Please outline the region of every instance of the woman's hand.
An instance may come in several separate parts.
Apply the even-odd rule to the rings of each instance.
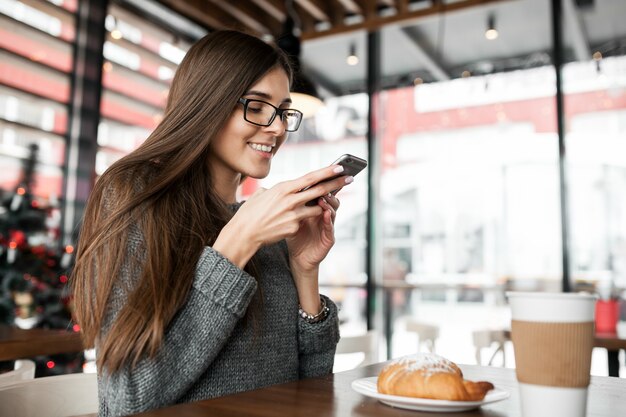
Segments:
[[[304,203],[316,199],[342,187],[352,181],[352,177],[342,176],[329,180],[342,172],[343,167],[333,165],[307,174],[297,179],[280,183],[269,189],[258,189],[241,207],[220,233],[214,244],[213,248],[242,268],[260,247],[271,244],[283,239],[297,236],[296,243],[290,245],[290,253],[302,254],[303,245],[313,245],[316,255],[305,258],[299,257],[298,265],[309,266],[317,259],[319,264],[330,248],[335,239],[329,240],[332,235],[332,222],[335,208],[326,207],[318,200],[318,205],[310,207]],[[301,234],[300,227],[305,227]]]
[[[318,266],[327,255],[335,242],[334,231],[334,223],[337,209],[339,208],[340,201],[330,193],[318,199],[318,205],[323,210],[320,216],[307,218],[300,222],[300,226],[297,233],[287,238],[287,242],[290,256],[290,261],[292,269],[306,273],[308,271],[316,271]]]
[[[309,218],[301,221],[299,231],[294,235],[287,238],[290,266],[295,285],[297,290],[300,304],[302,309],[310,313],[315,314],[320,311],[320,302],[318,280],[319,264],[326,256],[334,244],[334,222],[339,203],[338,199],[330,193],[318,199],[317,205],[323,209],[321,216]]]

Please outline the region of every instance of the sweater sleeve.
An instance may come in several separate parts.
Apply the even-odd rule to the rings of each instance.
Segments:
[[[309,323],[298,316],[299,368],[299,377],[303,378],[316,377],[332,373],[336,346],[339,340],[339,331],[337,307],[328,297],[321,295],[325,298],[326,304],[329,308],[329,313],[324,321],[316,323]]]
[[[257,288],[256,280],[210,247],[206,247],[202,253],[197,264],[193,285],[187,301],[174,318],[166,330],[161,348],[154,359],[143,357],[133,369],[126,366],[116,373],[101,372],[100,383],[101,403],[111,416],[126,415],[173,404],[190,388],[214,360],[228,339],[236,324],[243,316]],[[112,297],[118,297],[120,292],[113,292]]]

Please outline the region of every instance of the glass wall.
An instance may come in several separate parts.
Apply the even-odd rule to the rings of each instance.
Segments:
[[[436,352],[461,363],[475,363],[474,331],[509,328],[511,314],[504,296],[505,290],[560,291],[562,286],[562,251],[557,116],[555,103],[556,79],[551,59],[552,40],[549,2],[526,0],[483,7],[426,19],[411,27],[383,29],[383,56],[394,46],[407,44],[407,50],[421,49],[419,64],[413,67],[411,86],[383,91],[380,114],[382,129],[381,182],[382,226],[378,239],[382,242],[383,278],[376,284],[385,290],[379,300],[391,358],[421,350],[417,335],[406,330],[408,320],[437,327]],[[626,289],[626,202],[622,191],[626,182],[625,136],[626,116],[626,61],[624,43],[626,32],[616,17],[625,10],[622,2],[597,1],[592,7],[564,7],[565,65],[563,70],[566,140],[566,176],[571,278],[575,289],[597,292],[606,299]],[[592,373],[606,374],[606,350],[595,351]],[[489,40],[485,33],[488,16],[496,16],[498,36]],[[506,366],[514,366],[512,346],[507,345]],[[527,30],[527,21],[533,21],[533,31]]]
[[[39,2],[0,0],[0,325],[10,324],[20,328],[57,328],[71,330],[66,283],[73,247],[59,248],[63,177],[65,159],[75,36],[75,15],[78,4],[74,1]],[[35,356],[37,377],[80,371],[83,361],[81,353]],[[13,362],[0,362],[0,372],[13,368]]]
[[[19,182],[23,164],[29,157],[29,144],[39,145],[38,160],[32,192],[44,203],[50,200],[56,201],[61,194],[62,180],[62,168],[64,160],[70,89],[70,74],[72,70],[72,52],[74,37],[74,14],[77,2],[59,1],[58,5],[45,2],[27,2],[0,0],[0,164],[3,168],[0,172],[0,189],[13,191]]]
[[[611,320],[606,313],[610,308],[616,308],[620,298],[626,302],[626,198],[624,194],[626,178],[626,29],[621,21],[626,12],[626,3],[618,0],[599,0],[592,2],[583,2],[580,7],[564,7],[566,63],[563,68],[564,112],[568,220],[569,232],[569,256],[571,276],[575,289],[592,291],[599,295],[601,303],[596,315],[596,331],[615,333],[616,328],[611,329]],[[593,349],[592,373],[606,375],[608,353],[603,349]],[[621,376],[625,374],[623,350],[618,361],[613,362],[614,372],[621,365]]]
[[[571,25],[566,42],[567,49],[572,52],[572,61],[564,66],[565,115],[567,159],[567,175],[569,188],[571,269],[573,278],[580,288],[595,287],[601,297],[605,299],[618,296],[621,291],[626,290],[626,198],[624,194],[626,183],[626,88],[626,28],[619,24],[607,24],[626,11],[626,7],[621,1],[602,1],[582,9],[577,24]]]
[[[107,37],[104,45],[103,92],[101,103],[101,121],[98,131],[98,141],[99,149],[96,159],[96,174],[100,175],[114,162],[138,147],[148,136],[161,119],[167,98],[169,87],[177,66],[184,56],[190,45],[178,36],[113,3],[105,22]]]
[[[522,0],[477,7],[443,15],[426,17],[411,25],[386,27],[381,30],[381,91],[375,116],[380,154],[366,156],[365,130],[355,143],[347,126],[366,128],[367,96],[343,94],[325,100],[325,108],[285,145],[274,161],[272,175],[259,183],[266,188],[328,163],[346,151],[365,156],[381,168],[378,188],[381,210],[373,229],[379,231],[371,244],[378,249],[372,256],[381,258],[382,275],[372,274],[378,292],[374,299],[375,329],[389,339],[379,358],[402,356],[419,350],[417,335],[406,330],[408,320],[435,326],[439,332],[435,350],[453,360],[468,364],[477,361],[473,338],[474,331],[509,328],[511,314],[504,295],[507,290],[560,291],[562,286],[562,254],[558,136],[550,1]],[[592,10],[577,6],[564,15],[566,66],[564,72],[566,114],[572,277],[577,289],[595,290],[601,286],[623,287],[624,200],[618,192],[624,184],[620,170],[623,98],[623,62],[606,57],[624,54],[616,2],[598,0]],[[339,195],[343,203],[337,221],[337,244],[322,269],[323,289],[340,303],[343,335],[365,332],[365,252],[366,189],[357,188],[364,175]],[[332,67],[333,79],[342,81],[343,91],[365,89],[358,76],[345,76],[345,69],[329,64],[344,61],[350,43],[360,52],[361,80],[365,80],[365,36],[349,39],[345,35],[305,42],[302,57],[313,73],[327,74]],[[571,68],[576,55],[571,41],[576,19],[582,22],[584,34],[590,45],[604,44],[604,58],[586,62],[593,67],[594,87],[587,83],[588,76]],[[594,373],[602,373],[607,360],[594,358]],[[316,48],[324,49],[325,65],[314,60]],[[506,366],[515,366],[510,343],[507,347]],[[486,31],[491,15],[496,23],[497,36]],[[605,162],[589,167],[588,159],[598,159],[600,153]],[[259,184],[245,183],[244,194],[249,193]],[[588,166],[577,168],[582,156]],[[581,132],[575,145],[573,131]],[[588,139],[582,148],[581,137]]]
[[[436,351],[454,361],[469,363],[476,361],[471,334],[476,330],[507,327],[511,321],[504,295],[506,289],[559,290],[561,286],[561,261],[557,127],[554,95],[555,75],[548,55],[537,55],[536,51],[550,49],[549,3],[529,0],[467,10],[426,19],[414,26],[383,29],[383,52],[403,41],[411,51],[419,48],[430,60],[420,59],[413,69],[412,86],[384,91],[381,95],[382,144],[381,167],[382,236],[383,262],[384,311],[392,358],[418,350],[418,336],[405,330],[408,320],[435,326],[439,329]],[[485,37],[485,23],[492,14],[498,15],[499,37],[491,40]],[[532,34],[520,23],[526,18],[534,21]],[[522,56],[508,57],[507,50],[514,50]]]

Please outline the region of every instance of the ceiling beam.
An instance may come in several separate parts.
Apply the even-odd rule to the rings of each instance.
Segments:
[[[262,9],[269,15],[282,24],[286,19],[287,13],[283,2],[276,3],[270,0],[251,0],[258,7]]]
[[[398,11],[398,13],[407,13],[408,11],[408,0],[398,0],[396,1],[397,5],[396,7]]]
[[[209,2],[228,13],[255,33],[263,35],[274,35],[273,30],[277,30],[275,26],[275,22],[268,23],[269,21],[268,16],[262,11],[251,4],[246,2],[238,2],[236,5],[228,1],[220,0],[209,0]],[[257,10],[251,10],[252,6]]]
[[[441,81],[450,80],[450,75],[441,66],[437,61],[426,52],[422,46],[415,29],[411,27],[404,27],[399,31],[414,45],[414,50],[419,57],[420,61],[424,66],[437,81]]]
[[[219,29],[234,29],[242,26],[238,22],[229,15],[219,10],[212,10],[209,12],[208,4],[202,0],[191,0],[187,1],[173,0],[160,0],[160,2],[171,8],[173,10],[185,16],[187,16],[199,22],[209,28],[214,30]]]
[[[571,37],[576,58],[579,61],[587,61],[591,59],[591,54],[589,46],[582,27],[575,3],[575,0],[563,0],[563,7],[566,26]]]
[[[299,27],[302,33],[309,32],[316,32],[316,19],[305,9],[298,3],[294,1],[293,4],[293,10],[296,16],[291,16],[296,18],[296,23],[299,23]],[[289,15],[289,9],[288,12]]]
[[[394,0],[378,0],[378,2],[379,6],[390,7],[396,8],[396,5]]]
[[[307,11],[309,15],[313,18],[315,23],[323,22],[331,25],[332,26],[342,25],[345,14],[343,8],[334,6],[332,1],[324,0],[295,0],[298,5],[303,9]]]
[[[292,9],[295,14],[296,22],[299,26],[301,32],[314,31],[318,30],[316,26],[319,23],[326,23],[326,27],[330,27],[343,24],[343,20],[345,16],[345,11],[340,7],[335,6],[327,0],[291,0],[291,5]],[[290,13],[287,3],[280,0],[251,0],[270,14],[281,21],[281,25]]]
[[[367,20],[375,18],[377,15],[377,0],[355,0],[359,5],[362,11],[363,17]]]
[[[395,24],[405,24],[423,17],[440,13],[452,12],[468,8],[512,0],[461,0],[451,3],[434,3],[430,6],[422,9],[399,13],[389,16],[377,16],[375,9],[372,16],[372,6],[376,5],[375,0],[357,0],[360,6],[365,9],[365,18],[363,22],[350,25],[337,26],[327,30],[321,31],[305,31],[302,35],[302,40],[309,40],[334,35],[360,30],[375,31],[386,25]]]
[[[316,0],[295,0],[297,4],[309,13],[316,21],[321,22],[328,22],[331,20],[329,14],[328,5],[327,1],[325,5],[322,1]]]
[[[282,25],[289,15],[291,15],[301,32],[315,31],[315,25],[318,20],[315,16],[311,14],[309,9],[304,8],[301,0],[293,0],[289,1],[281,0],[251,0],[254,2],[260,7],[276,18],[280,18],[281,32],[282,34]],[[315,3],[321,3],[319,0],[315,0]],[[291,5],[291,10],[288,6],[289,2]],[[318,7],[313,4],[313,8]],[[306,0],[310,3],[311,0]]]
[[[363,15],[363,11],[359,5],[355,0],[336,0],[337,2],[341,4],[341,5],[347,13],[358,15]]]

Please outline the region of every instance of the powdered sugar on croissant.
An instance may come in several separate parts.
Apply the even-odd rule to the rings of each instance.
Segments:
[[[438,355],[421,353],[415,355],[404,357],[389,363],[380,373],[378,379],[378,392],[383,394],[456,401],[479,401],[483,399],[488,391],[494,388],[490,382],[475,382],[464,380],[462,372],[456,364]]]

